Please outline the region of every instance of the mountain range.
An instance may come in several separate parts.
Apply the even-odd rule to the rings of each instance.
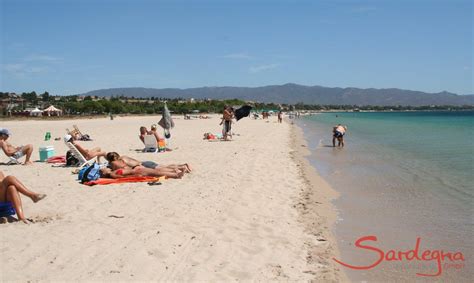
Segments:
[[[459,95],[445,91],[437,93],[429,93],[418,91],[406,90],[394,88],[380,89],[371,88],[365,89],[349,87],[347,88],[315,86],[307,86],[290,83],[282,85],[273,85],[258,87],[205,87],[181,89],[175,88],[165,88],[161,89],[151,88],[132,87],[128,88],[117,88],[94,90],[81,95],[104,97],[120,96],[146,98],[156,97],[160,98],[207,99],[240,99],[248,101],[253,101],[269,103],[276,103],[297,104],[295,103],[330,105],[360,105],[395,106],[397,105],[408,106],[441,105],[474,105],[474,95]]]

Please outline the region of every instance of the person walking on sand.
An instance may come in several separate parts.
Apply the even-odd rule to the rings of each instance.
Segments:
[[[32,163],[30,160],[33,150],[33,145],[29,144],[25,145],[26,146],[15,147],[8,143],[7,140],[11,134],[9,130],[7,129],[0,129],[0,146],[6,155],[13,158],[18,159],[26,155],[26,159],[25,160],[24,165],[31,165]]]
[[[282,123],[282,111],[279,111],[278,114],[278,122],[281,123]]]
[[[332,138],[333,147],[335,147],[335,142],[337,138],[338,141],[338,147],[344,147],[344,136],[347,130],[347,126],[339,124],[337,126],[333,127],[333,140]]]
[[[20,194],[22,194],[28,197],[35,203],[41,200],[46,197],[46,195],[33,192],[27,189],[16,177],[12,176],[5,176],[0,170],[0,202],[11,202],[17,214],[18,220],[28,224],[23,212],[22,204]]]

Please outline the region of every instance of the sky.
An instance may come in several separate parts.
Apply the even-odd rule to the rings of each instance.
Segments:
[[[0,92],[47,92],[54,95],[73,95],[97,89],[122,87],[185,88],[207,86],[260,86],[291,83],[332,87],[398,88],[431,92],[447,91],[459,94],[474,94],[473,81],[473,0],[456,0],[330,1],[251,1],[223,0],[219,1],[73,0],[0,0]]]

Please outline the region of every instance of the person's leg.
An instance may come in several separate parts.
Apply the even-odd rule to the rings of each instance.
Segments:
[[[88,150],[86,150],[84,151],[88,154],[83,156],[87,157],[85,158],[89,160],[95,157],[97,157],[99,163],[100,161],[100,157],[104,157],[105,158],[107,153],[105,151],[101,151],[101,148],[99,147],[98,147]]]
[[[336,137],[334,134],[333,137],[332,142],[334,148],[335,146]]]
[[[23,212],[21,200],[20,196],[14,185],[5,186],[5,183],[4,186],[6,189],[6,200],[12,203],[13,206],[16,212],[17,216],[19,220],[25,222],[23,223],[27,223]]]
[[[188,173],[192,171],[192,167],[188,164],[186,163],[184,164],[173,164],[161,166],[159,167],[165,167],[174,169],[178,169],[185,172],[186,173]]]
[[[22,150],[25,155],[26,155],[26,159],[25,160],[24,165],[29,165],[33,163],[30,160],[33,150],[33,146],[31,144],[27,144],[29,145],[23,146]]]
[[[12,186],[14,186],[16,190],[17,191],[22,194],[32,199],[32,201],[36,203],[42,199],[47,196],[45,194],[41,194],[35,193],[27,189],[25,185],[19,181],[16,177],[10,175],[4,178],[2,183],[7,187]]]
[[[344,147],[344,140],[343,136],[340,137],[339,146]]]
[[[171,171],[168,169],[164,169],[159,167],[154,169],[147,168],[140,166],[133,169],[134,173],[138,175],[149,176],[159,177],[164,176],[170,178],[181,178],[184,173],[184,172],[181,171],[177,169],[175,169]]]

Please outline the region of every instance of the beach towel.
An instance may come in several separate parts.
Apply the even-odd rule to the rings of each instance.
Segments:
[[[136,176],[132,177],[128,177],[116,179],[104,178],[100,178],[97,180],[84,183],[84,184],[89,186],[98,185],[105,185],[112,184],[125,183],[146,182],[156,182],[160,181],[165,180],[165,177],[161,177],[141,176]]]
[[[62,155],[63,156],[54,156],[47,159],[47,163],[66,163],[66,156]]]

